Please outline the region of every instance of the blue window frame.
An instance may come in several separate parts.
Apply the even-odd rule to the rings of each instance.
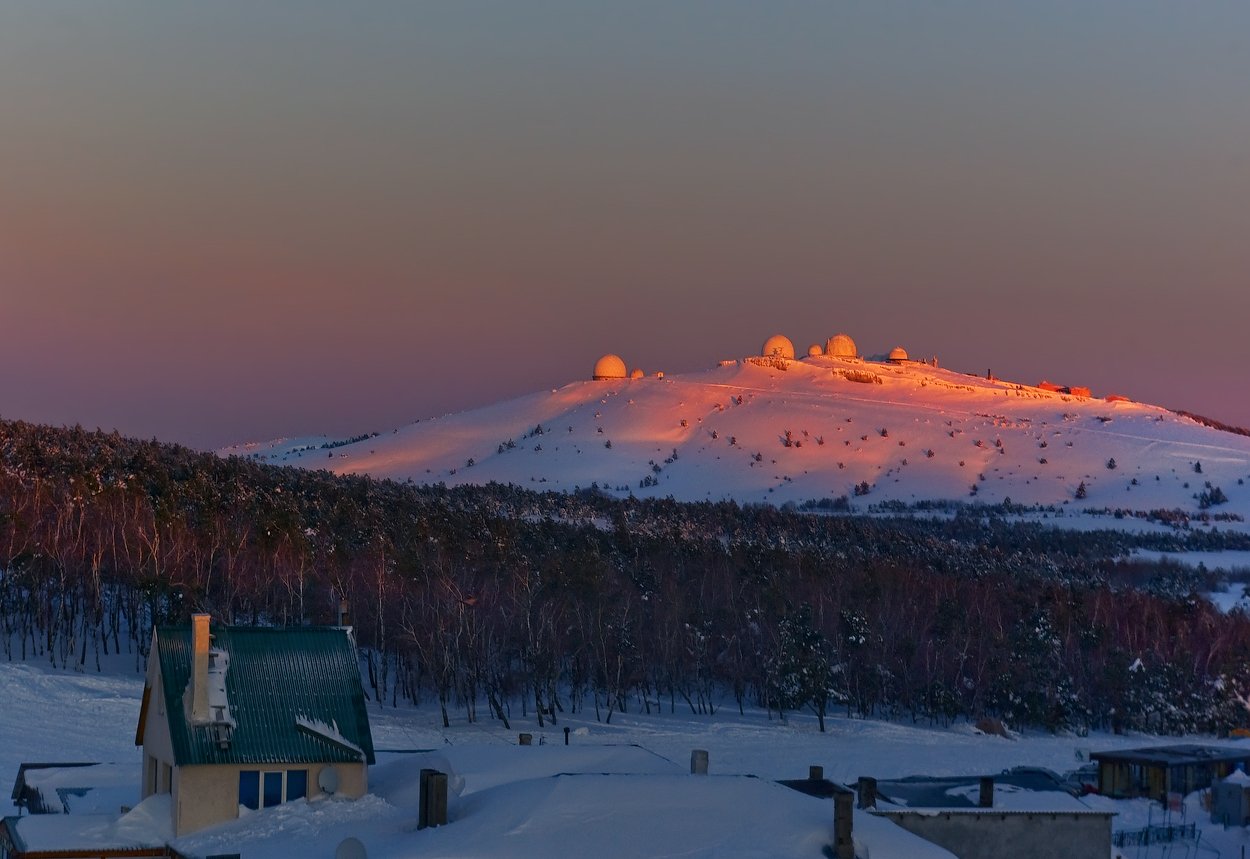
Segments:
[[[259,771],[246,770],[239,773],[239,804],[253,810],[257,810],[260,806],[259,777]]]
[[[307,781],[308,770],[288,770],[286,773],[286,801],[290,801],[306,797]]]
[[[253,810],[274,806],[297,799],[306,798],[308,771],[304,769],[297,770],[261,772],[257,770],[244,770],[239,772],[239,804]]]
[[[263,777],[263,803],[266,808],[281,804],[283,799],[283,772],[264,772]]]

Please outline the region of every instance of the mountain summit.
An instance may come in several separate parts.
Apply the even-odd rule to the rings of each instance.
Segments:
[[[828,502],[863,509],[885,502],[915,503],[948,500],[1003,502],[1078,510],[1179,510],[1234,521],[1250,513],[1250,437],[1223,431],[1169,410],[1116,397],[1093,398],[1086,388],[1021,384],[941,369],[933,362],[909,360],[902,348],[877,361],[848,356],[843,342],[795,360],[793,346],[772,337],[771,352],[683,375],[626,375],[624,362],[607,355],[595,366],[595,379],[461,413],[416,422],[386,434],[371,433],[340,441],[317,437],[236,446],[220,451],[270,462],[424,483],[512,483],[526,488],[569,491],[594,487],[618,496],[667,497],[685,501],[732,499],[742,503]]]

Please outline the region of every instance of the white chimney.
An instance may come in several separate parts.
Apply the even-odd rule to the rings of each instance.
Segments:
[[[191,701],[190,719],[193,724],[206,724],[212,721],[209,704],[208,678],[210,642],[210,614],[194,614],[192,618],[192,666],[190,682]]]

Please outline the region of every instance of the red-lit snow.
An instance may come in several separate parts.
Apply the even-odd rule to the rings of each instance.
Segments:
[[[819,356],[788,362],[786,371],[745,361],[687,374],[634,380],[584,381],[466,412],[428,419],[349,444],[322,450],[323,437],[238,446],[221,451],[275,463],[447,485],[496,481],[539,490],[569,490],[597,485],[616,495],[773,503],[848,496],[857,510],[881,501],[974,500],[988,502],[1057,505],[1067,526],[1086,508],[1199,510],[1197,497],[1209,481],[1230,500],[1211,510],[1250,516],[1250,437],[1218,431],[1162,408],[1130,402],[1078,397],[913,363],[898,365]],[[1134,521],[1101,518],[1100,527],[1135,527]],[[853,487],[866,481],[872,488],[867,496],[854,497]],[[1086,499],[1073,497],[1084,482]]]

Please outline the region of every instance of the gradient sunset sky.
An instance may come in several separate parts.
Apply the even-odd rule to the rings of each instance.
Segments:
[[[7,0],[0,20],[0,416],[109,429],[204,447],[306,433],[358,434],[586,378],[599,353],[617,351],[631,365],[676,374],[755,352],[768,334],[783,332],[801,348],[846,330],[867,354],[900,344],[951,368],[1034,384],[1045,377],[1250,426],[1250,10],[1247,2],[620,2],[80,2]]]

